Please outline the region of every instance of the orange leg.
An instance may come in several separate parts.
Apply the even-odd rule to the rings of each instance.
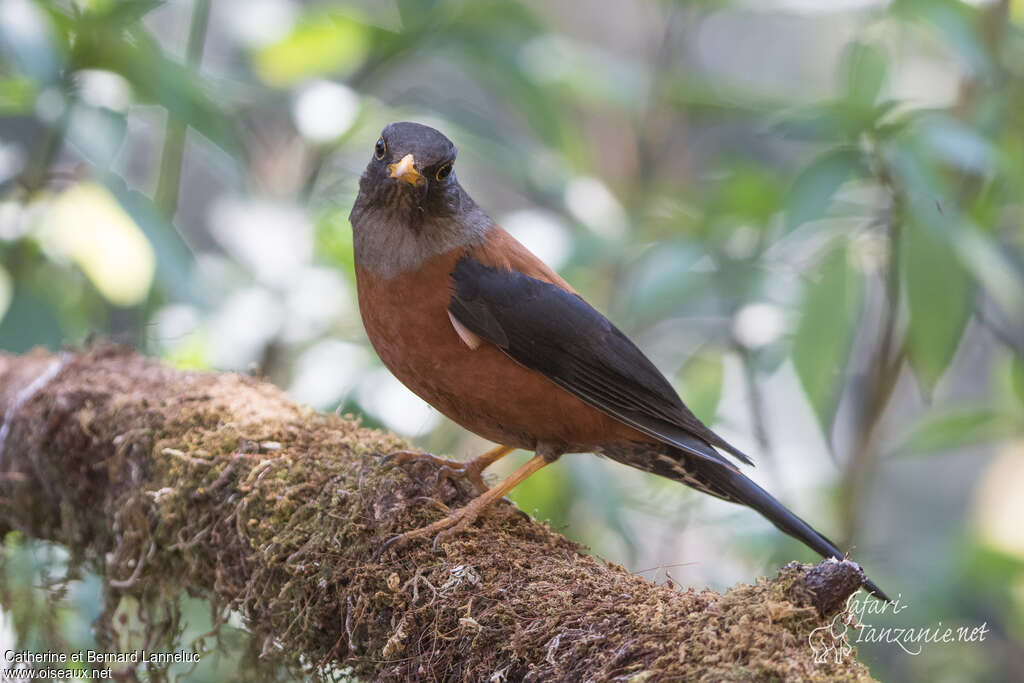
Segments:
[[[481,512],[531,475],[549,463],[548,459],[540,455],[536,455],[503,481],[483,493],[461,508],[453,512],[444,518],[424,527],[393,537],[384,544],[381,552],[412,539],[437,533],[433,543],[435,549],[442,538],[455,534],[463,530],[475,520]]]
[[[474,459],[465,463],[438,457],[428,453],[419,453],[411,451],[397,451],[387,455],[384,462],[385,466],[393,466],[410,462],[430,462],[438,467],[436,478],[438,482],[442,477],[451,479],[462,478],[468,479],[481,494],[489,489],[482,479],[483,470],[515,449],[507,446],[499,445]]]

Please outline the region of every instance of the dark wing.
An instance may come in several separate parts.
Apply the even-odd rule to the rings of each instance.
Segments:
[[[449,305],[450,313],[466,328],[495,345],[520,364],[541,373],[588,404],[650,436],[703,458],[734,467],[711,446],[722,448],[749,465],[751,459],[712,432],[693,415],[661,373],[628,338],[583,299],[556,286],[515,271],[488,267],[466,254],[453,269],[454,292]]]

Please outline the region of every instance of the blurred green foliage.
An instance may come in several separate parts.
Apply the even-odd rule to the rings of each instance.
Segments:
[[[987,621],[998,635],[972,653],[932,648],[916,658],[881,644],[861,648],[878,678],[1014,679],[1013,662],[1024,661],[1024,536],[998,524],[1015,510],[992,486],[992,470],[1024,484],[1024,3],[911,0],[872,3],[587,1],[581,5],[510,0],[393,2],[3,0],[0,17],[0,348],[17,352],[105,335],[129,342],[182,367],[246,370],[253,364],[304,402],[366,414],[367,422],[412,434],[423,448],[470,454],[485,447],[416,402],[379,371],[355,310],[348,210],[377,132],[387,121],[408,118],[436,124],[460,146],[459,179],[494,216],[548,260],[646,349],[698,415],[764,464],[757,477],[826,532],[836,528],[879,583],[905,596],[912,625]],[[747,512],[690,497],[677,486],[584,457],[569,456],[516,490],[519,503],[611,559],[686,582],[724,584],[751,577],[773,562],[810,555]],[[7,540],[3,603],[18,644],[83,643],[77,617],[89,610],[66,601],[53,613],[10,586],[31,580],[23,543]],[[152,251],[154,269],[138,267]]]

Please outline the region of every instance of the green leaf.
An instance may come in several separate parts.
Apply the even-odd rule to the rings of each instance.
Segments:
[[[170,116],[190,126],[230,154],[239,154],[241,150],[240,137],[233,121],[219,105],[225,98],[224,85],[209,83],[197,70],[169,58],[141,20],[143,16],[162,3],[155,0],[133,0],[129,2],[90,3],[86,8],[63,8],[64,3],[46,3],[49,18],[62,36],[69,52],[66,73],[87,69],[107,70],[119,74],[129,82],[138,101],[157,104],[167,109]]]
[[[753,222],[755,228],[760,228],[769,223],[770,219],[778,213],[785,191],[776,172],[771,169],[739,161],[733,161],[724,168],[727,177],[722,181],[715,183],[716,187],[708,202],[708,216],[713,218],[720,216],[734,216]]]
[[[955,246],[967,269],[1000,307],[1009,320],[1015,325],[1024,324],[1024,280],[1018,267],[998,242],[967,217],[961,217],[960,228],[949,232],[954,242]]]
[[[1024,424],[1017,415],[984,407],[971,407],[938,413],[930,412],[915,422],[898,441],[893,454],[900,455],[921,455],[949,450],[970,445],[1000,440],[1024,433]]]
[[[862,164],[859,152],[846,146],[825,153],[810,163],[797,177],[790,191],[787,203],[788,207],[785,223],[786,233],[804,223],[821,217],[831,202],[832,197],[841,185],[861,170]]]
[[[845,243],[834,248],[827,256],[822,264],[817,281],[807,285],[802,315],[793,343],[792,358],[796,372],[824,431],[828,433],[836,409],[856,325],[861,307],[862,286],[859,275],[850,267]]]
[[[935,162],[914,130],[885,146],[884,155],[896,179],[906,194],[906,208],[914,220],[941,234],[952,245],[964,267],[995,302],[1013,326],[1024,324],[1024,280],[1013,260],[996,239],[959,207],[952,198],[956,194]]]
[[[286,37],[274,44],[261,49],[254,56],[255,70],[264,82],[274,86],[285,86],[319,75],[351,73],[363,60],[368,52],[370,35],[366,25],[342,13],[317,11],[314,15],[307,17]]]
[[[855,41],[846,47],[843,57],[843,68],[846,84],[846,94],[851,103],[859,107],[871,108],[877,99],[886,75],[887,66],[885,56],[874,47]]]
[[[107,11],[102,13],[104,21],[116,26],[125,26],[137,22],[154,9],[164,4],[164,0],[133,0],[129,2],[117,2],[112,4]]]
[[[37,91],[34,80],[26,78],[5,78],[0,81],[0,115],[9,115],[26,114],[31,112],[36,99]]]
[[[83,32],[76,37],[72,60],[75,69],[97,69],[111,71],[120,75],[128,81],[137,100],[163,106],[170,116],[191,127],[230,154],[239,154],[242,148],[236,123],[220,105],[225,98],[224,86],[216,87],[194,69],[169,59],[162,51],[157,41],[140,26],[130,30],[119,30],[93,22],[83,24]]]
[[[959,343],[971,313],[974,289],[971,277],[961,264],[952,245],[938,230],[911,218],[904,227],[902,251],[904,272],[909,310],[909,324],[907,334],[909,361],[923,390],[929,394],[950,363]]]
[[[206,296],[200,289],[194,273],[194,257],[191,249],[176,229],[146,195],[128,187],[122,179],[113,173],[105,173],[100,178],[107,188],[144,233],[156,253],[156,269],[155,278],[158,285],[172,300],[198,304],[204,302]]]
[[[710,424],[714,421],[721,396],[724,372],[723,360],[719,353],[702,352],[693,355],[679,371],[678,378],[682,387],[681,393],[687,405],[702,422]]]

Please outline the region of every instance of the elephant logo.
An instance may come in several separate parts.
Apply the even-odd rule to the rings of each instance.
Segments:
[[[847,637],[848,626],[843,617],[843,613],[839,613],[827,624],[816,628],[810,632],[808,639],[816,665],[828,662],[831,656],[833,662],[837,664],[841,663],[853,653],[853,648],[850,644]]]

